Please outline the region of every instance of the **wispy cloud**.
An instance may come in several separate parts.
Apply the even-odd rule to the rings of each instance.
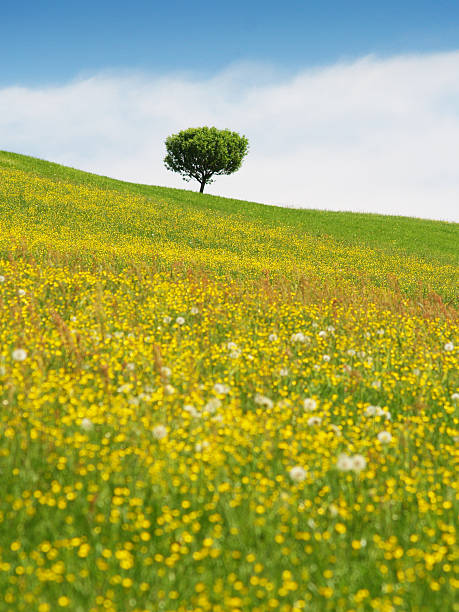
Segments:
[[[247,64],[234,66],[208,80],[187,75],[100,74],[58,86],[42,88],[11,87],[0,90],[0,148],[30,154],[91,171],[129,180],[179,187],[196,188],[163,168],[164,140],[171,133],[190,126],[211,125],[243,132],[250,140],[250,152],[239,173],[218,179],[206,192],[282,205],[340,210],[353,210],[454,220],[459,220],[459,51],[419,56],[402,56],[385,59],[369,57],[285,76],[265,66]]]

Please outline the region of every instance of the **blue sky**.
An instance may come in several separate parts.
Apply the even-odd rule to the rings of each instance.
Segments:
[[[314,65],[321,65],[374,53],[384,57],[399,53],[428,52],[453,49],[459,46],[459,2],[455,0],[337,0],[331,1],[285,0],[281,1],[235,0],[229,2],[198,0],[133,1],[81,0],[3,0],[0,17],[0,86],[19,84],[33,85],[59,82],[105,70],[140,70],[156,73],[187,71],[202,75],[209,74],[235,62],[248,61],[271,63],[284,70],[291,71]]]
[[[0,0],[0,149],[22,153],[124,180],[191,189],[197,188],[163,167],[166,136],[188,127],[206,125],[235,130],[248,136],[251,149],[240,170],[232,176],[220,177],[205,191],[224,196],[288,206],[384,213],[459,221],[459,0],[358,0],[313,1],[301,0],[212,2],[195,0],[144,1]]]

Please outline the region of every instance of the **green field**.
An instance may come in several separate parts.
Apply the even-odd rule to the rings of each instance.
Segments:
[[[0,152],[0,507],[0,610],[24,610],[232,612],[296,611],[456,611],[458,552],[456,537],[459,494],[455,469],[459,455],[458,224],[402,217],[288,209],[180,190],[121,182],[17,154]]]

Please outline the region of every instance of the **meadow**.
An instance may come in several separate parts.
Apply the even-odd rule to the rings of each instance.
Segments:
[[[417,219],[272,207],[179,190],[125,183],[15,154],[0,151],[0,610],[261,612],[338,611],[457,611],[457,544],[459,428],[458,224]]]

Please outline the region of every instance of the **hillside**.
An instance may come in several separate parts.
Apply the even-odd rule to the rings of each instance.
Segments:
[[[17,243],[25,241],[35,249],[58,248],[63,252],[84,253],[85,257],[115,257],[120,261],[154,261],[167,265],[173,262],[200,264],[210,269],[251,275],[264,272],[322,283],[331,274],[343,292],[365,292],[367,287],[393,290],[394,274],[403,292],[409,296],[425,296],[435,290],[447,303],[456,302],[459,224],[374,215],[294,210],[226,199],[188,191],[128,184],[18,155],[2,153],[0,157],[0,196],[3,200],[2,241],[9,247],[11,238]]]
[[[0,152],[0,579],[0,610],[157,612],[368,611],[411,610],[437,612],[454,609],[458,584],[454,575],[458,497],[454,466],[458,459],[459,421],[458,224],[395,217],[287,209],[171,189],[126,183],[15,154]]]
[[[40,177],[107,190],[114,190],[121,193],[142,196],[177,206],[179,210],[188,210],[196,207],[224,215],[231,214],[241,215],[245,221],[262,223],[267,228],[283,225],[299,233],[317,237],[331,238],[343,244],[382,249],[391,253],[396,252],[402,255],[413,255],[435,262],[459,264],[458,236],[459,224],[396,216],[325,211],[304,209],[299,210],[235,200],[208,195],[203,196],[193,191],[129,183],[96,175],[27,156],[0,151],[0,168],[20,170]]]

